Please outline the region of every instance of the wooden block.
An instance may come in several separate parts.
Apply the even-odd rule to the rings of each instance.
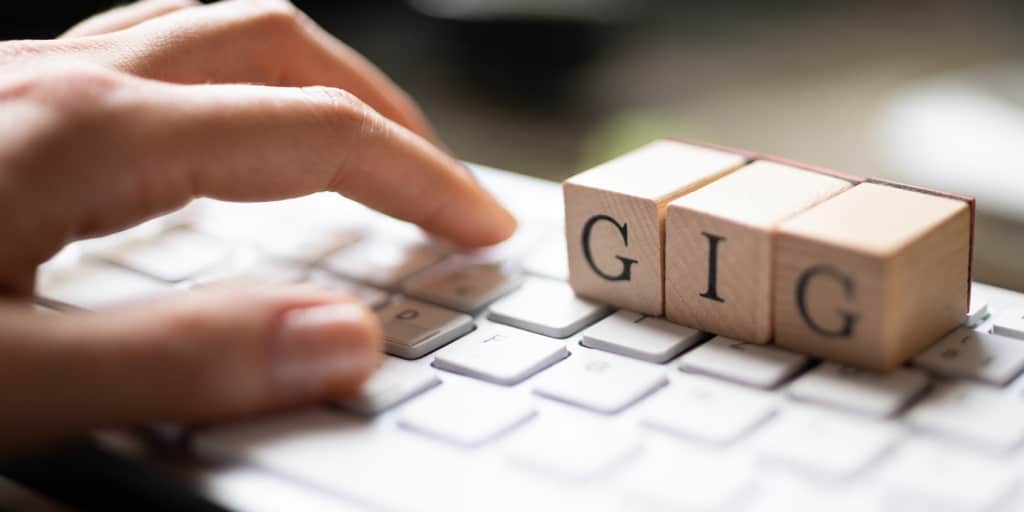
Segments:
[[[968,308],[973,214],[973,202],[915,188],[868,180],[782,223],[776,242],[774,303],[775,307],[774,343],[808,354],[880,370],[892,369],[960,324]]]
[[[677,323],[754,343],[767,343],[772,337],[772,309],[773,241],[777,226],[786,219],[853,186],[851,181],[825,174],[767,161],[756,161],[733,173],[673,201],[668,206],[666,224],[666,272],[665,309],[667,319]]]
[[[659,315],[663,313],[664,213],[668,202],[742,166],[748,159],[743,155],[662,139],[572,177],[563,184],[566,214],[566,235],[568,247],[570,284],[578,295],[649,315]]]

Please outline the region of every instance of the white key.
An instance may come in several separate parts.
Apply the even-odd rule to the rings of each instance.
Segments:
[[[568,281],[568,262],[567,247],[564,239],[556,238],[540,244],[534,250],[523,262],[524,270],[532,274],[553,279]]]
[[[876,485],[821,485],[826,482],[807,478],[798,472],[786,471],[762,471],[757,473],[756,490],[741,509],[748,512],[817,512],[821,511],[836,512],[894,512],[884,506],[883,498]],[[909,512],[902,509],[895,509],[901,512]]]
[[[973,290],[971,294],[968,312],[966,316],[965,325],[972,328],[977,326],[984,322],[990,315],[987,298]]]
[[[478,311],[491,302],[519,287],[522,283],[522,275],[505,265],[481,263],[464,263],[453,266],[447,266],[418,275],[405,282],[402,287],[403,291],[411,296],[468,313]]]
[[[972,379],[1003,386],[1024,370],[1024,343],[1010,338],[976,331],[962,326],[955,330],[912,359],[914,365],[944,376]]]
[[[234,283],[242,283],[246,284],[257,283],[284,284],[303,282],[308,276],[308,269],[300,264],[273,259],[253,249],[236,248],[228,260],[219,265],[199,273],[188,280],[187,287],[199,287],[213,284]]]
[[[377,312],[382,328],[386,351],[391,354],[408,359],[418,358],[452,341],[474,329],[473,318],[467,315],[429,304],[409,299],[404,299],[391,304]]]
[[[564,343],[523,331],[491,324],[488,328],[478,329],[435,357],[433,365],[438,368],[505,385],[513,385],[570,355]]]
[[[501,435],[532,417],[536,411],[526,396],[510,393],[500,393],[480,385],[454,384],[450,383],[404,407],[400,412],[399,424],[411,430],[463,446],[475,446]]]
[[[198,432],[195,437],[195,447],[207,459],[232,461],[261,468],[294,481],[330,492],[336,499],[353,500],[364,510],[443,510],[437,505],[467,498],[462,486],[474,476],[461,454],[439,443],[425,442],[419,434],[395,428],[377,428],[369,419],[337,413],[323,407],[279,414]]]
[[[544,415],[510,439],[508,457],[513,464],[549,475],[572,480],[587,480],[608,472],[639,452],[641,446],[633,431],[610,426],[605,422],[552,412]]]
[[[312,272],[309,281],[313,284],[321,286],[353,296],[361,302],[373,308],[379,308],[387,304],[390,297],[388,293],[380,289],[365,285],[346,279],[336,276],[327,272],[317,270]]]
[[[773,346],[744,343],[734,339],[721,336],[716,336],[704,344],[691,351],[682,357],[680,369],[684,371],[705,374],[764,389],[773,388],[798,371],[808,362],[808,357]]]
[[[511,237],[497,244],[471,250],[460,250],[452,255],[462,263],[493,264],[500,263],[521,265],[521,261],[537,244],[538,239],[544,234],[551,231],[550,226],[533,224],[520,223],[515,232]]]
[[[193,202],[183,217],[178,220],[196,230],[213,235],[220,239],[252,244],[273,251],[274,246],[281,246],[284,251],[297,247],[307,247],[309,242],[329,245],[332,233],[348,234],[360,231],[370,218],[370,210],[355,202],[332,192],[322,192],[288,200],[252,203],[226,202],[204,198]],[[295,244],[305,238],[308,242]]]
[[[667,381],[662,369],[656,366],[632,361],[591,351],[579,350],[564,362],[542,374],[535,381],[534,393],[598,412],[610,414],[620,411],[664,385]]]
[[[650,362],[661,363],[669,360],[702,339],[703,333],[697,330],[661,319],[627,311],[619,311],[597,323],[583,332],[581,343],[585,346],[607,351]]]
[[[719,444],[732,442],[766,419],[774,412],[775,404],[769,395],[702,377],[684,376],[674,382],[665,390],[658,393],[642,404],[640,416],[643,424],[681,437]]]
[[[777,463],[812,475],[833,479],[846,478],[863,469],[882,454],[900,438],[901,431],[891,424],[866,420],[851,416],[837,414],[814,408],[793,406],[786,410],[762,429],[756,440],[757,450],[761,459],[771,463]]]
[[[951,511],[978,511],[995,509],[1012,491],[1016,480],[1002,461],[986,458],[974,453],[932,441],[917,440],[903,445],[880,471],[880,476],[892,510]]]
[[[1018,339],[1024,339],[1024,308],[1011,308],[999,313],[995,319],[992,330],[993,333]]]
[[[496,302],[491,306],[488,318],[492,320],[547,336],[558,338],[566,338],[611,312],[611,307],[576,297],[571,288],[565,283],[541,279],[530,279],[525,281],[521,289]]]
[[[828,405],[851,411],[878,417],[886,417],[894,414],[927,388],[929,380],[925,373],[915,369],[901,368],[885,373],[874,372],[832,362],[825,362],[798,378],[787,388],[788,394],[795,399]]]
[[[36,293],[40,299],[83,309],[99,309],[174,292],[170,285],[135,272],[100,262],[82,262],[71,268],[48,271],[41,271],[37,279]]]
[[[255,246],[273,257],[307,265],[311,265],[340,250],[355,243],[362,238],[363,234],[352,226],[345,225],[339,226],[330,226],[282,225],[255,239]]]
[[[905,420],[912,426],[995,450],[1008,450],[1024,440],[1024,403],[993,389],[965,382],[941,384],[919,403],[906,413]]]
[[[440,380],[432,370],[386,355],[381,365],[376,371],[362,386],[357,396],[336,402],[339,406],[366,415],[375,415],[399,404],[439,384]]]
[[[625,479],[622,510],[666,511],[707,511],[736,510],[737,504],[751,487],[752,473],[750,466],[728,458],[719,452],[693,450],[678,452],[670,450],[662,450],[654,453],[647,453],[634,466]]]
[[[150,239],[136,239],[103,251],[96,256],[106,260],[158,279],[169,282],[179,282],[217,265],[227,259],[230,249],[221,242],[209,236],[183,229],[176,229]]]
[[[328,257],[321,263],[323,267],[332,272],[382,288],[394,288],[404,279],[441,260],[448,253],[443,248],[426,240],[407,239],[391,240],[381,237],[371,237]]]
[[[223,464],[197,470],[195,480],[201,485],[203,498],[213,503],[236,510],[243,510],[247,512],[278,512],[282,510],[300,510],[304,512],[364,512],[365,508],[343,500],[326,492],[310,492],[308,485],[285,478],[264,469],[245,464]]]

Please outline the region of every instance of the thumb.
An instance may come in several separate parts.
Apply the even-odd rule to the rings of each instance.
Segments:
[[[0,389],[21,391],[0,393],[0,409],[10,421],[0,422],[0,452],[83,432],[94,428],[157,421],[211,420],[344,396],[354,391],[376,366],[381,356],[380,328],[370,310],[352,299],[310,287],[263,287],[259,289],[213,288],[161,300],[98,313],[53,314],[22,308],[0,307],[0,360],[6,368],[0,374]]]

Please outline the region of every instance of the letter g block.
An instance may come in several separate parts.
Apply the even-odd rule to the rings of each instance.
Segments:
[[[569,258],[570,283],[577,295],[649,315],[661,315],[663,311],[664,257],[664,222],[666,205],[672,200],[704,185],[742,166],[748,160],[745,155],[662,139],[577,175],[563,183],[566,214],[566,236]]]
[[[786,221],[779,227],[775,250],[774,321],[774,343],[807,354],[880,370],[891,370],[963,322],[969,300],[973,213],[973,200],[870,179]]]

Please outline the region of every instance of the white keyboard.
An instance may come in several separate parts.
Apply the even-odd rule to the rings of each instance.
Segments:
[[[277,281],[311,281],[348,291],[378,309],[389,355],[358,397],[291,413],[195,431],[186,468],[200,493],[229,508],[243,510],[565,510],[569,511],[786,510],[1024,510],[1024,376],[1024,294],[975,283],[971,308],[963,327],[938,341],[896,372],[881,375],[816,360],[777,347],[748,344],[576,298],[567,285],[561,197],[558,185],[478,167],[481,179],[518,216],[523,227],[512,241],[474,254],[457,253],[405,224],[381,216],[331,194],[278,203],[238,205],[204,200],[157,222],[106,239],[75,244],[41,271],[38,294],[44,304],[94,308],[156,294],[187,293],[190,286],[229,279],[267,278]]]

